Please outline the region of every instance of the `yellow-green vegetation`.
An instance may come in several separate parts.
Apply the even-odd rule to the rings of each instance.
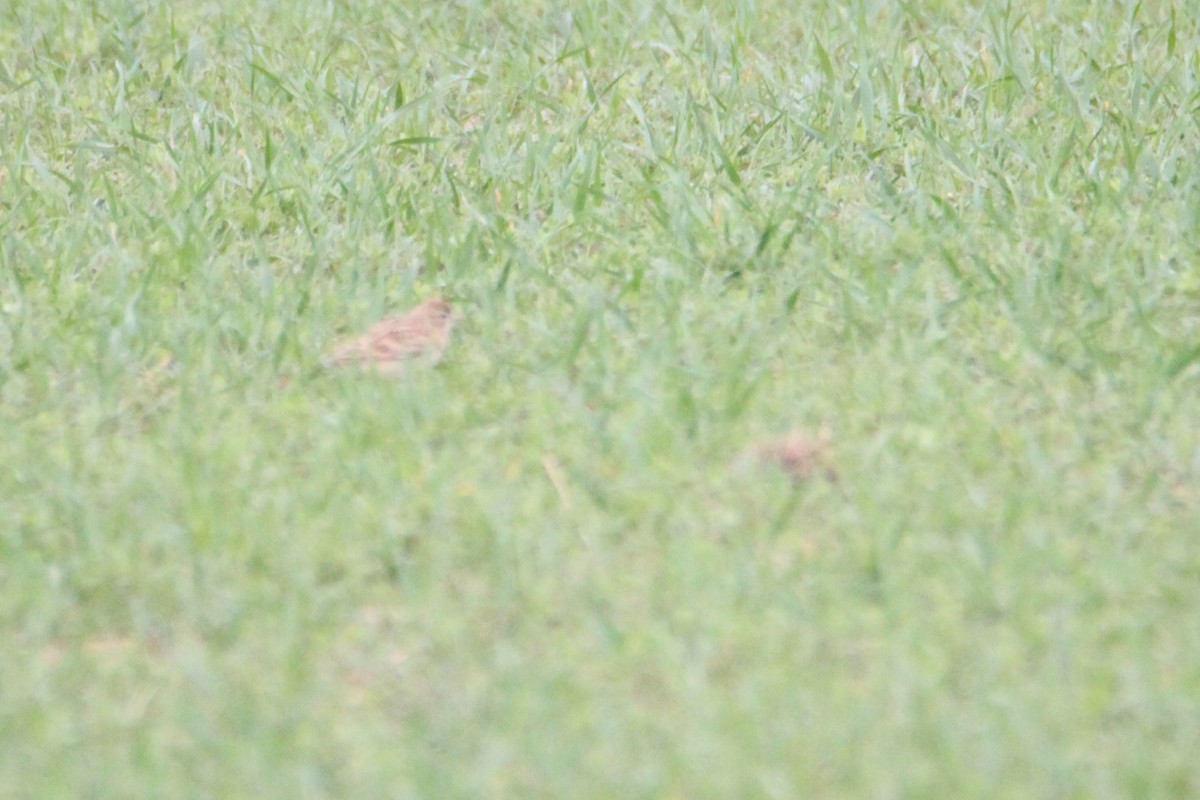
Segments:
[[[3,0],[0,5],[0,795],[17,798],[634,798],[1190,798],[1200,794],[1200,46],[1195,5],[1186,2],[690,1],[544,2]],[[443,363],[396,380],[319,369],[329,344],[435,295],[451,299],[462,318]],[[825,428],[840,480],[798,480],[745,456],[764,439]]]

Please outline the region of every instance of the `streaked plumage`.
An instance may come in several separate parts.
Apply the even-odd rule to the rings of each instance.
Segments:
[[[361,335],[337,345],[329,353],[324,362],[331,368],[358,368],[390,376],[400,376],[409,362],[420,360],[432,366],[440,361],[448,344],[455,319],[450,304],[435,297],[403,315],[387,318],[377,323]]]

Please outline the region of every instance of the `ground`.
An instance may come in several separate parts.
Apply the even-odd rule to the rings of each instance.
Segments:
[[[1200,189],[1197,13],[1187,3],[697,2],[144,2],[30,0],[0,9],[0,781],[16,797],[473,797],[1184,798],[1200,794]],[[462,314],[443,363],[393,379],[321,369],[330,344],[437,295]],[[819,443],[821,468],[790,470],[759,454],[790,441]]]

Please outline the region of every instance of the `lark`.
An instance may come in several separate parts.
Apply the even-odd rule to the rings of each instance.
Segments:
[[[415,362],[434,365],[440,362],[449,343],[451,331],[456,321],[450,304],[442,299],[431,299],[402,315],[387,318],[375,324],[361,335],[337,345],[326,356],[324,363],[331,368],[356,368],[391,377],[401,376],[408,364]]]
[[[781,438],[759,444],[754,451],[760,463],[777,468],[788,474],[796,484],[805,482],[821,474],[832,483],[838,482],[838,473],[832,457],[832,432],[827,428],[823,428],[816,436],[800,431],[794,431]]]

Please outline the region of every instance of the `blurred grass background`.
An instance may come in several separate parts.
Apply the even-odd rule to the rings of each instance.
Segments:
[[[0,783],[14,797],[1193,797],[1200,793],[1200,391],[1199,37],[1195,10],[1171,3],[699,2],[150,2],[12,0],[0,7],[0,734]],[[319,355],[337,338],[439,293],[465,314],[444,365],[401,382],[319,374]],[[755,442],[828,425],[841,482],[804,482],[743,462]]]

